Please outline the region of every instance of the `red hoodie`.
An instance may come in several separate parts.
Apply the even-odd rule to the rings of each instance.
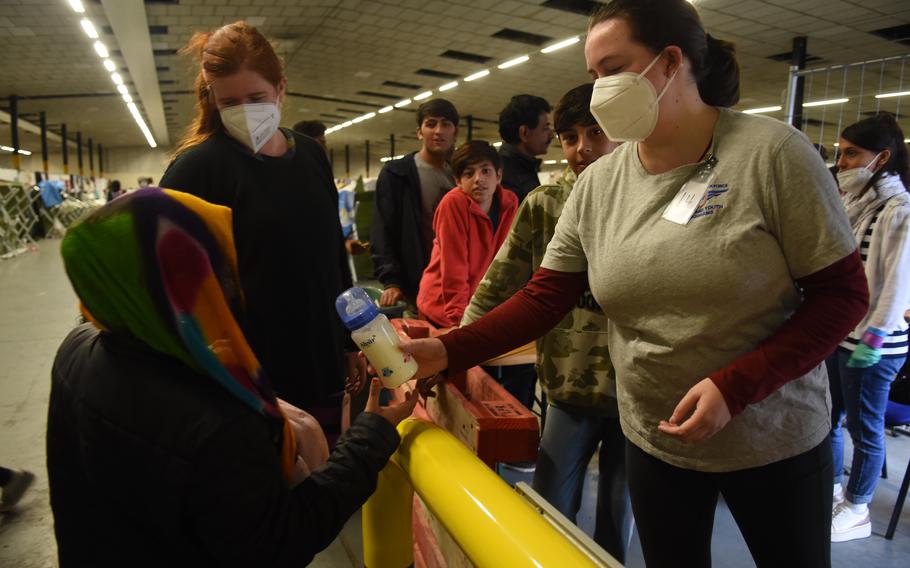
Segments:
[[[434,215],[433,226],[435,237],[430,261],[421,278],[417,300],[418,309],[436,325],[446,327],[459,326],[463,314],[473,294],[498,250],[507,236],[518,207],[518,199],[513,192],[498,186],[493,198],[499,200],[499,225],[494,235],[491,220],[478,204],[457,187],[447,193],[440,202]]]

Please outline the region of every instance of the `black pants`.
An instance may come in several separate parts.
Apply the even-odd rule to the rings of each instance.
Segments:
[[[13,472],[6,468],[0,466],[0,487],[4,486],[9,483],[12,477]]]
[[[726,473],[708,473],[678,468],[649,455],[630,442],[626,444],[626,464],[633,511],[648,568],[675,567],[707,567],[711,565],[711,538],[718,494],[723,495],[758,567],[792,567],[809,568],[830,566],[830,534],[832,507],[832,459],[830,440],[826,438],[819,446],[803,454],[761,467]]]

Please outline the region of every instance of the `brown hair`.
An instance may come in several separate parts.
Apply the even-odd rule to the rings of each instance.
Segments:
[[[634,40],[646,46],[656,54],[671,45],[679,47],[683,53],[691,61],[693,75],[701,98],[708,106],[731,107],[739,101],[740,71],[733,44],[713,37],[705,32],[697,11],[687,0],[612,0],[592,14],[589,21],[589,30],[601,23],[619,17],[628,23]]]
[[[177,156],[186,150],[207,140],[223,127],[207,77],[226,77],[246,68],[257,73],[277,87],[284,76],[282,63],[268,40],[254,27],[241,20],[208,32],[196,32],[180,53],[192,55],[200,67],[195,83],[196,103],[196,115],[173,155]]]
[[[458,180],[469,166],[480,164],[485,161],[489,161],[497,171],[502,170],[501,160],[497,151],[489,142],[481,140],[473,140],[464,143],[456,149],[452,157],[452,166],[454,177]]]

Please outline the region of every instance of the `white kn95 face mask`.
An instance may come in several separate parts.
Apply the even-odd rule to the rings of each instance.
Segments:
[[[848,194],[857,195],[861,193],[876,172],[869,169],[878,159],[881,154],[881,152],[874,156],[868,165],[845,170],[841,170],[837,172],[837,179],[840,190]]]
[[[658,96],[653,85],[645,76],[660,58],[659,53],[641,73],[627,72],[600,78],[595,81],[590,107],[592,114],[609,139],[616,142],[645,140],[653,131],[658,120],[658,104],[675,78],[679,70],[672,75]]]
[[[221,119],[229,135],[249,148],[256,154],[280,127],[281,111],[275,102],[260,103],[243,104],[225,108],[220,111]]]

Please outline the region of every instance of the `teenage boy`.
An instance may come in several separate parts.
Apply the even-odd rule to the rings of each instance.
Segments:
[[[590,292],[586,292],[577,305],[553,330],[537,341],[537,375],[549,402],[533,483],[534,489],[573,522],[579,509],[586,467],[599,444],[599,479],[594,539],[617,559],[623,561],[630,528],[630,519],[624,461],[624,440],[619,424],[613,370],[607,347],[606,318]],[[561,98],[554,111],[554,124],[568,167],[556,185],[541,186],[530,193],[520,207],[510,232],[472,298],[461,323],[466,325],[475,321],[520,290],[539,267],[562,210],[572,191],[576,177],[590,164],[616,147],[600,129],[589,109],[593,86],[587,83],[572,89]]]
[[[538,174],[541,161],[536,156],[546,154],[553,137],[549,114],[551,110],[549,103],[543,98],[531,95],[515,95],[499,115],[499,132],[503,142],[499,152],[503,163],[503,176],[502,185],[516,193],[520,201],[524,200],[528,193],[540,185]]]
[[[382,283],[384,290],[379,304],[383,306],[392,306],[400,300],[415,302],[421,277],[429,261],[433,240],[433,216],[442,196],[456,185],[448,162],[457,138],[459,115],[454,105],[445,99],[433,99],[421,105],[417,112],[417,136],[422,144],[421,150],[385,164],[377,180],[373,226],[371,233],[373,259],[376,278]]]
[[[453,154],[452,165],[458,187],[444,196],[437,209],[433,224],[435,236],[430,262],[421,279],[417,303],[420,313],[435,325],[444,328],[457,326],[474,291],[506,237],[518,207],[518,200],[514,193],[500,186],[502,175],[500,159],[495,148],[486,141],[474,140],[461,145]]]

